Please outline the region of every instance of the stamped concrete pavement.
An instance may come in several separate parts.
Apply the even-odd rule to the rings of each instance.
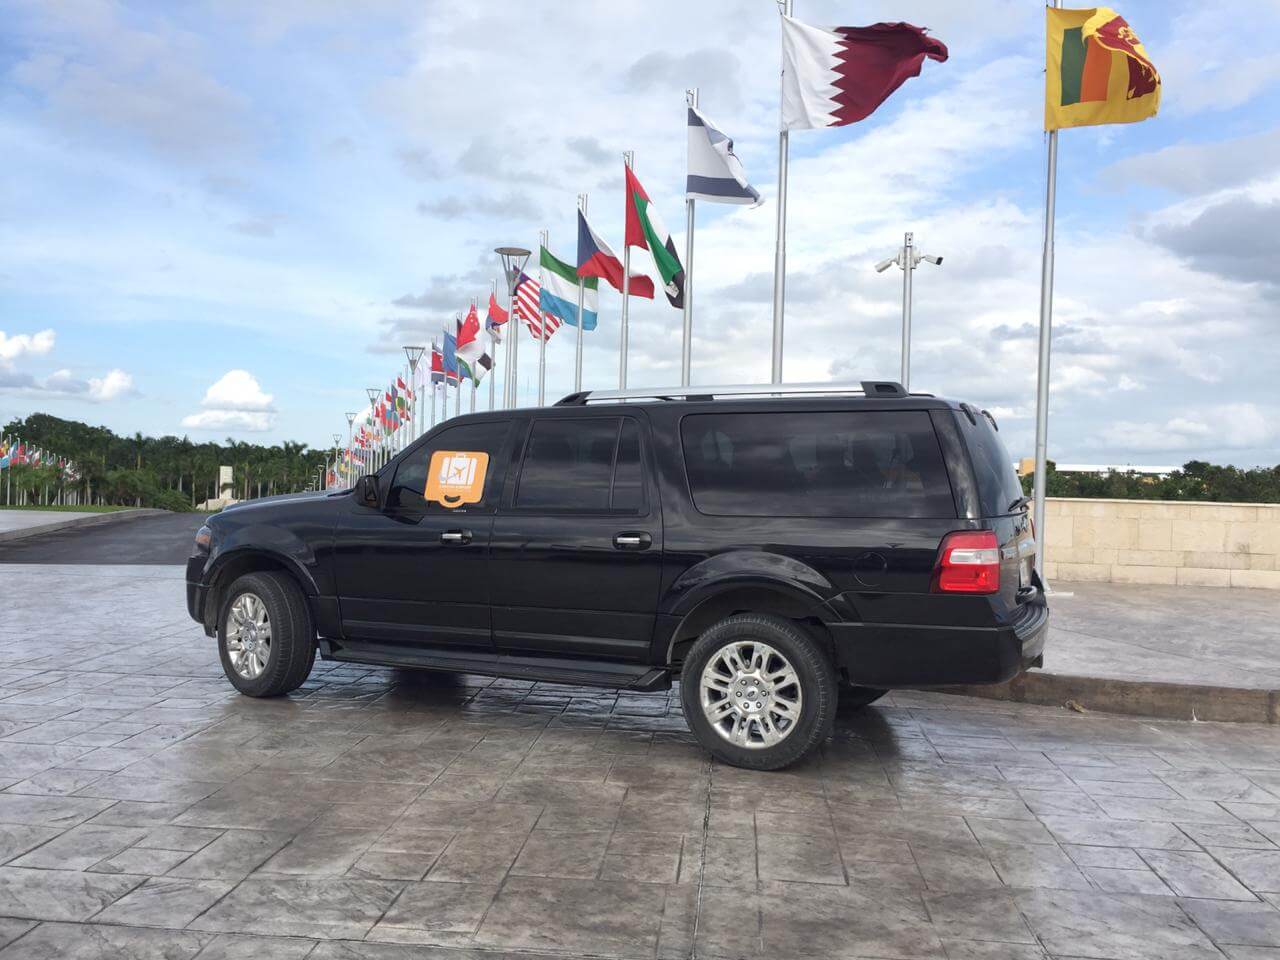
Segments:
[[[777,774],[752,773],[715,764],[690,740],[674,694],[646,695],[318,663],[309,683],[292,697],[260,702],[238,696],[222,678],[214,647],[186,617],[175,567],[0,566],[0,957],[339,958],[621,957],[922,958],[988,960],[1058,957],[1258,960],[1280,954],[1280,730],[1268,726],[1144,721],[921,693],[898,693],[867,710],[842,712],[835,735],[809,763]]]

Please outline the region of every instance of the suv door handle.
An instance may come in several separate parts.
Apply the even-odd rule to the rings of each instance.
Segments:
[[[613,539],[613,545],[619,550],[643,550],[648,548],[652,542],[651,536],[645,532],[626,531],[616,534]]]
[[[462,529],[458,530],[451,530],[445,531],[440,534],[440,541],[445,544],[469,544],[472,540],[473,536],[471,530]]]

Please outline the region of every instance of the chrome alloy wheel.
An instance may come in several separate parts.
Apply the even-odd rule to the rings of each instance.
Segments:
[[[802,695],[798,675],[787,659],[773,647],[757,641],[740,641],[727,644],[712,655],[702,673],[700,683],[700,701],[705,718],[721,737],[733,744],[750,749],[761,749],[774,746],[788,737],[795,729],[801,715]]]
[[[264,603],[257,595],[247,592],[238,596],[230,608],[226,628],[226,645],[229,658],[233,667],[240,676],[246,679],[256,679],[263,672],[270,656],[271,644],[271,626]]]

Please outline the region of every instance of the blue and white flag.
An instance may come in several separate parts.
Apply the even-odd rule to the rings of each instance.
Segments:
[[[723,203],[758,205],[762,202],[759,192],[749,184],[742,166],[733,149],[733,141],[724,134],[704,115],[694,107],[688,107],[688,170],[686,196],[690,198]]]

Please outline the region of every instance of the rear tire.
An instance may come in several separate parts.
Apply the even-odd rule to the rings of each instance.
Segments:
[[[249,573],[236,579],[227,591],[218,620],[218,642],[220,659],[227,678],[240,693],[254,697],[271,697],[290,692],[304,683],[313,667],[316,649],[315,634],[305,599],[295,581],[286,574],[275,572]]]
[[[731,765],[753,770],[777,770],[799,761],[831,734],[837,703],[837,683],[830,659],[815,640],[793,622],[773,615],[746,613],[728,617],[708,629],[693,645],[681,667],[681,699],[687,722],[701,745],[717,758]]]

